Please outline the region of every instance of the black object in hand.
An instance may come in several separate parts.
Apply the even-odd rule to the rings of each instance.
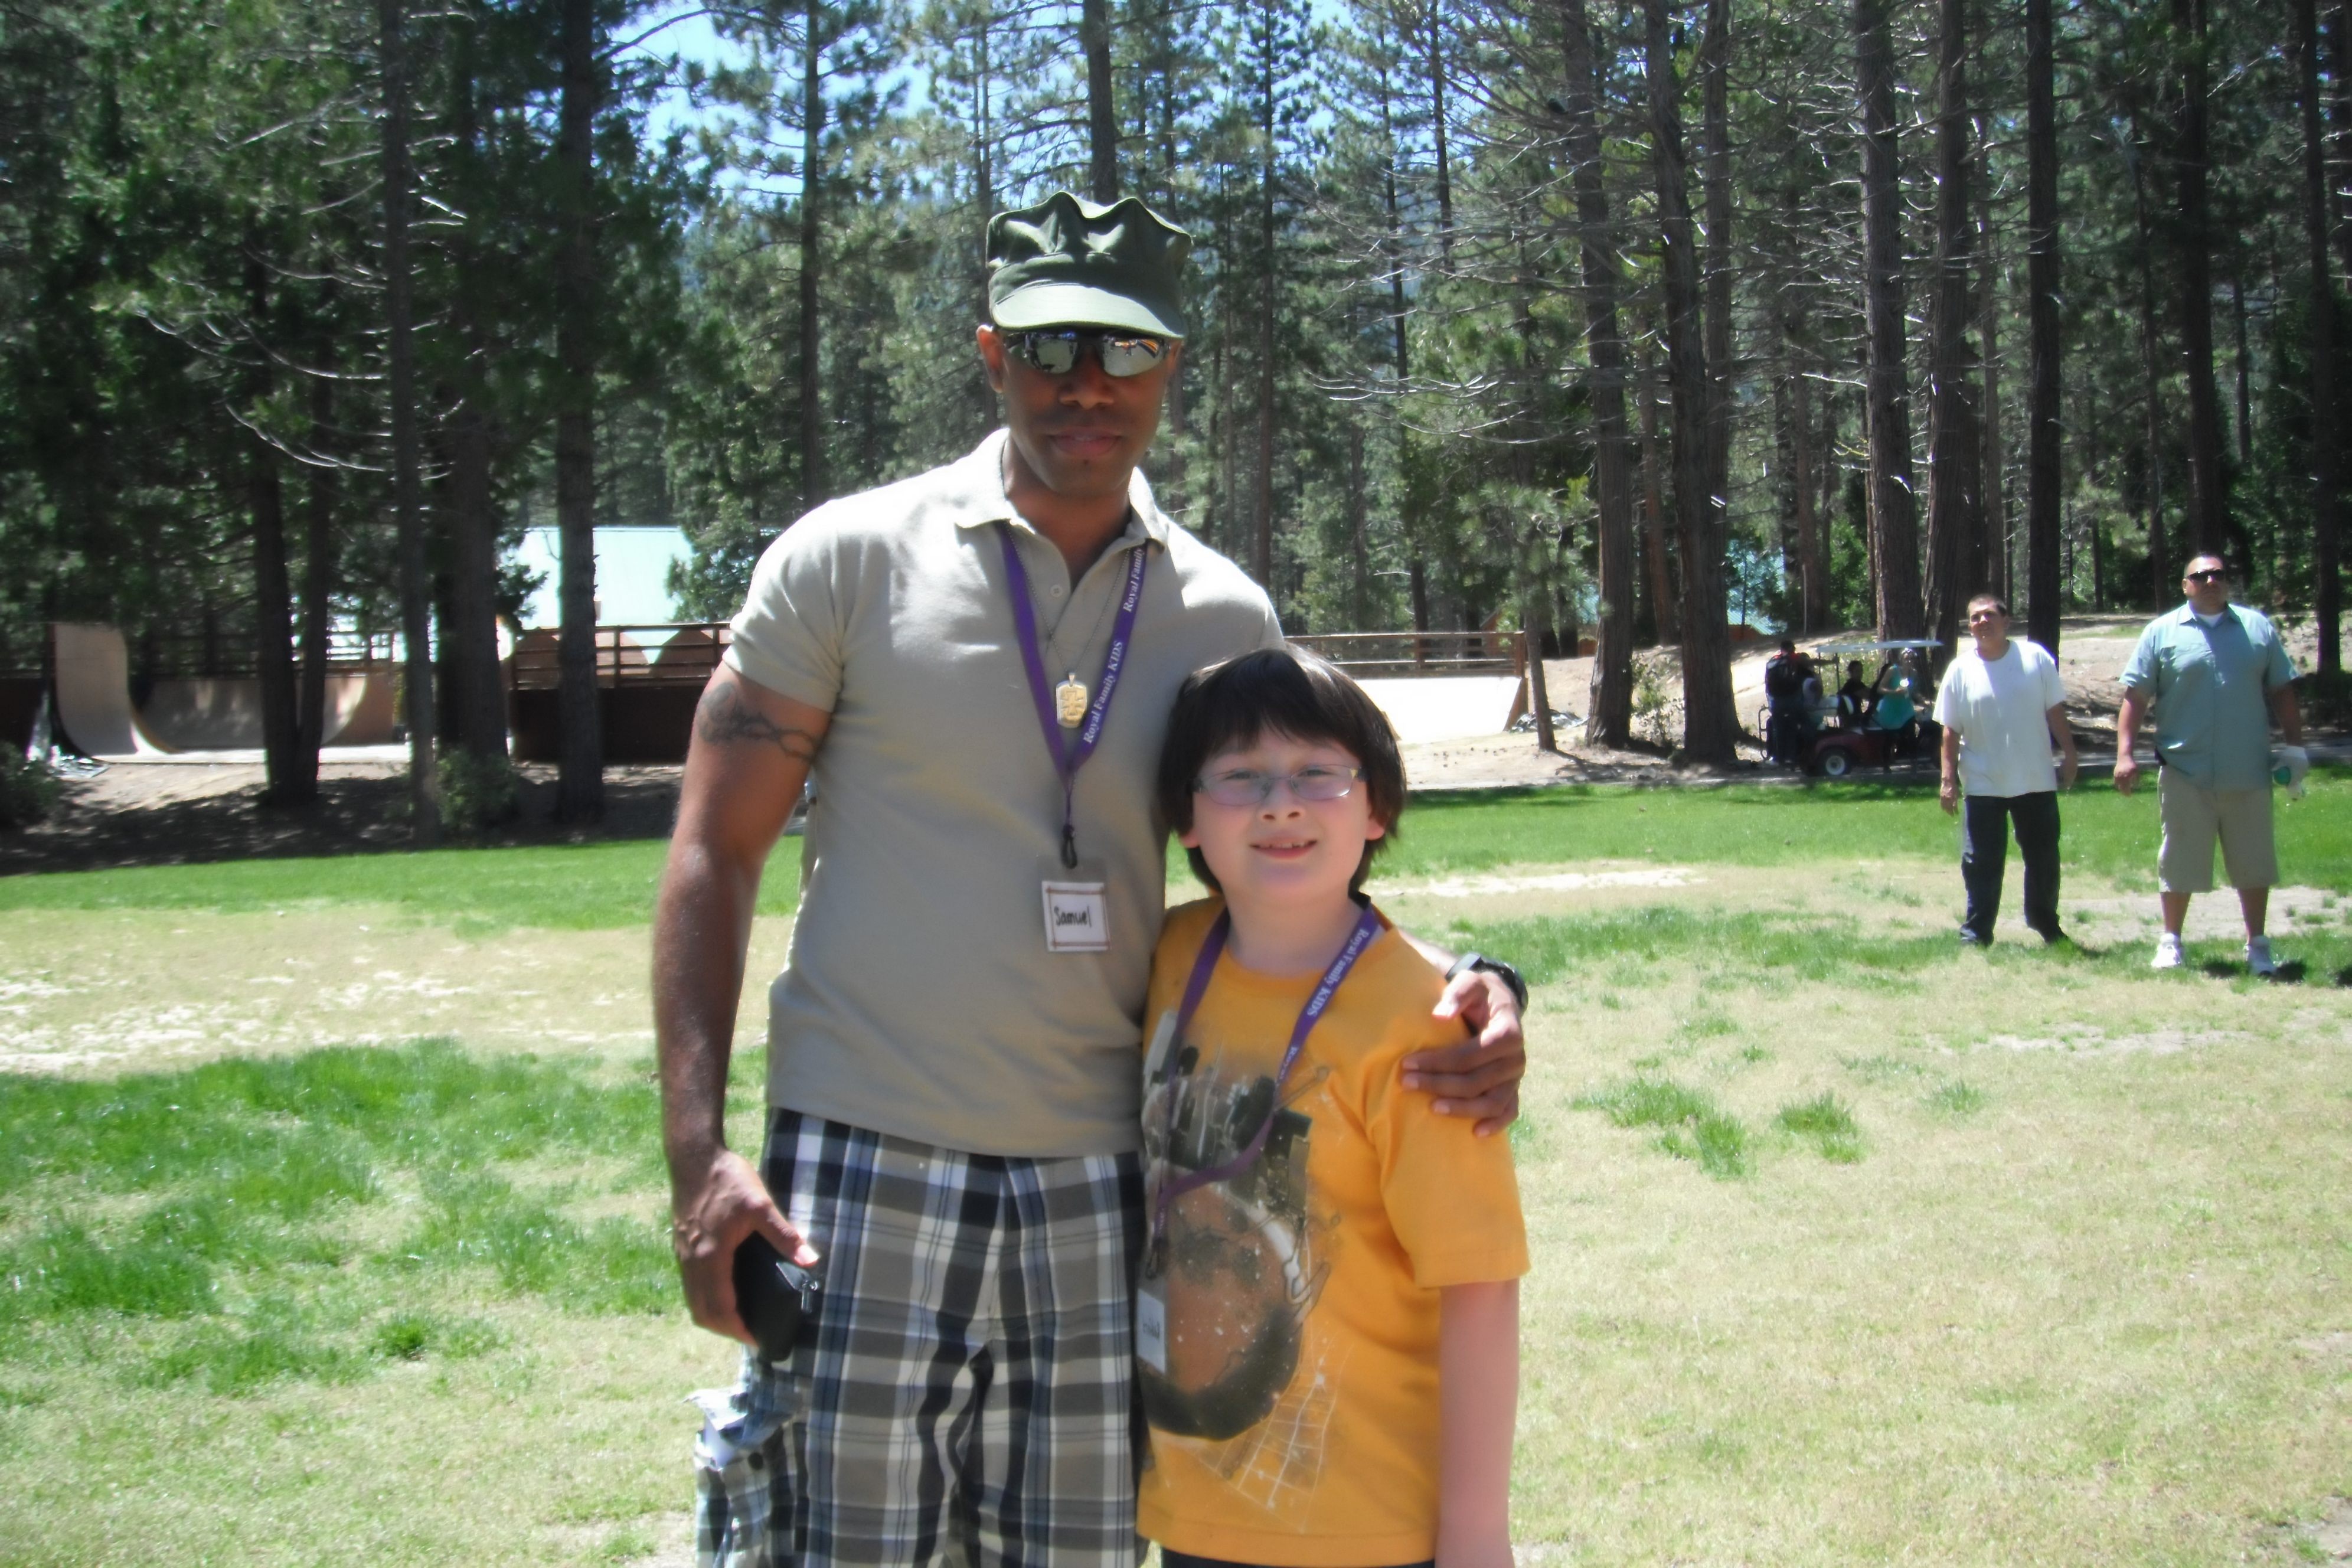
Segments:
[[[738,1246],[732,1262],[732,1275],[739,1316],[756,1339],[761,1353],[774,1363],[789,1360],[804,1318],[815,1310],[822,1279],[813,1271],[783,1258],[763,1235],[754,1232]]]

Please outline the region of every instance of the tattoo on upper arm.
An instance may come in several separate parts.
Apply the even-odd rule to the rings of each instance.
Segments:
[[[780,724],[745,702],[732,682],[713,687],[704,694],[698,706],[697,736],[707,744],[724,744],[740,742],[775,746],[788,757],[803,763],[814,763],[821,738],[801,729]]]

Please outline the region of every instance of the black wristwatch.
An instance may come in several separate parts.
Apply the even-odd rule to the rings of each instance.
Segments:
[[[1522,1013],[1527,1010],[1528,1004],[1528,988],[1524,979],[1513,966],[1475,952],[1460,955],[1446,972],[1445,978],[1449,981],[1466,972],[1481,971],[1496,974],[1512,993]]]

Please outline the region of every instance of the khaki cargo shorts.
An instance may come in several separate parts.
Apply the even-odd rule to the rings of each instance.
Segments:
[[[2218,791],[2202,787],[2171,766],[2160,771],[2159,798],[2162,837],[2159,858],[2159,884],[2166,892],[2188,894],[2209,892],[2213,887],[2214,847],[2218,837],[2229,885],[2240,889],[2273,887],[2279,879],[2273,834],[2272,791],[2267,785],[2254,790]]]

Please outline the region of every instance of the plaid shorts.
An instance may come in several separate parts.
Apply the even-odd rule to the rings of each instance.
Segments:
[[[762,1175],[780,1205],[823,1255],[824,1294],[786,1364],[747,1353],[740,1384],[695,1395],[708,1420],[696,1446],[698,1561],[730,1568],[842,1564],[1131,1568],[1140,1553],[1133,1525],[1137,1457],[1129,1287],[1142,1194],[1134,1154],[1034,1159],[958,1152],[782,1110],[772,1111]]]

